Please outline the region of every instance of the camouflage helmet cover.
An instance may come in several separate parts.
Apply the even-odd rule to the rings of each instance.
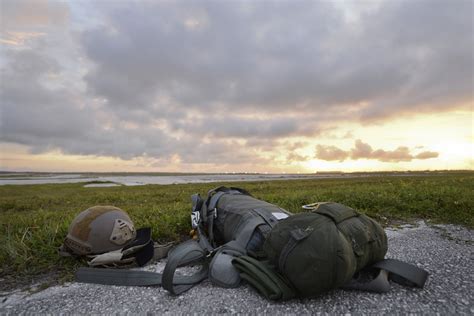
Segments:
[[[76,255],[83,255],[98,254],[121,249],[134,240],[136,236],[136,232],[133,223],[127,213],[119,208],[112,206],[95,206],[85,210],[76,216],[69,227],[68,234],[64,242],[64,246]]]

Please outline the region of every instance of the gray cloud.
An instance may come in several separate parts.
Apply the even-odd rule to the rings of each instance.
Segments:
[[[48,141],[52,138],[62,139],[66,142],[75,140],[84,136],[85,131],[89,130],[92,123],[87,112],[81,109],[77,101],[77,95],[66,89],[57,90],[46,85],[49,77],[60,76],[61,69],[59,65],[54,59],[40,54],[32,50],[24,50],[10,51],[6,50],[5,56],[9,62],[10,67],[2,72],[2,83],[0,89],[0,94],[2,105],[1,140],[29,145],[45,146],[54,145]]]
[[[112,8],[106,6],[102,13],[108,17],[107,26],[84,33],[83,43],[89,58],[98,66],[85,77],[91,91],[106,98],[112,107],[160,109],[160,96],[172,101],[175,107],[240,111],[258,108],[271,113],[275,111],[284,112],[291,105],[293,113],[323,110],[336,112],[360,102],[367,102],[368,106],[361,108],[357,114],[363,119],[395,115],[401,110],[414,112],[424,109],[433,110],[472,99],[472,28],[471,4],[468,0],[451,3],[440,1],[409,1],[383,2],[379,9],[363,16],[356,28],[345,21],[341,12],[326,2],[301,2],[296,6],[284,2],[259,4],[209,2],[145,3],[146,10],[133,4]],[[195,28],[185,26],[188,20],[195,21]]]
[[[158,129],[151,129],[147,126],[134,131],[126,130],[121,122],[116,120],[113,112],[105,111],[101,120],[97,109],[89,106],[92,100],[73,87],[58,87],[54,78],[63,76],[64,65],[54,58],[46,48],[52,43],[39,42],[33,47],[26,47],[18,49],[5,49],[5,58],[2,69],[2,84],[0,88],[2,108],[0,139],[4,142],[18,143],[28,145],[33,153],[40,153],[48,150],[57,149],[67,154],[118,156],[127,159],[138,156],[149,155],[156,157],[167,157],[173,153],[172,140],[166,136]]]
[[[428,159],[435,158],[439,156],[438,152],[426,151],[422,152],[415,155],[411,153],[411,150],[405,146],[400,146],[394,150],[388,151],[381,149],[374,150],[368,143],[364,143],[360,140],[355,140],[355,146],[351,150],[345,151],[335,146],[327,146],[318,144],[316,147],[315,158],[323,160],[332,161],[338,160],[342,162],[347,159],[357,160],[360,159],[367,159],[378,160],[384,162],[392,162],[411,161],[415,159]]]
[[[321,53],[318,41],[307,41],[312,38],[326,38],[331,31],[328,25],[340,25],[340,16],[330,5],[318,2],[295,6],[286,3],[262,4],[210,2],[146,3],[147,10],[139,9],[134,5],[107,10],[103,13],[109,17],[109,27],[116,29],[120,36],[109,31],[108,26],[84,34],[83,41],[88,55],[97,65],[96,71],[90,73],[86,79],[94,92],[106,96],[115,106],[121,104],[127,106],[146,105],[143,95],[152,99],[158,94],[163,94],[186,106],[216,106],[223,101],[229,106],[235,104],[251,106],[272,107],[307,98],[307,89],[313,87],[313,83],[307,82],[303,79],[317,69],[306,69],[307,64]],[[126,98],[124,103],[121,94],[125,91],[138,91],[138,98],[132,102]],[[193,29],[185,26],[188,18],[202,23],[202,28]],[[298,37],[291,36],[294,31]]]
[[[131,129],[126,127],[124,122],[114,116],[112,111],[99,114],[104,108],[91,106],[92,100],[79,97],[80,91],[54,87],[53,82],[57,76],[61,76],[62,68],[57,61],[42,53],[40,49],[26,49],[22,50],[7,50],[5,56],[8,60],[9,67],[3,71],[0,92],[2,103],[0,134],[0,141],[28,145],[34,154],[57,149],[67,154],[106,156],[112,156],[128,159],[140,156],[167,159],[176,154],[187,163],[216,162],[224,161],[233,163],[258,160],[243,146],[223,140],[215,140],[210,144],[202,143],[189,135],[179,140],[167,134],[161,129],[148,125],[144,125]]]
[[[221,115],[212,115],[200,117],[192,117],[184,119],[179,119],[170,123],[170,128],[193,133],[196,135],[206,135],[221,138],[242,138],[249,139],[253,138],[274,139],[290,136],[310,136],[318,133],[319,131],[316,126],[304,122],[305,118],[301,116],[291,118],[285,117],[262,118],[248,117],[239,117],[235,115],[219,114]]]
[[[442,111],[459,103],[472,101],[472,1],[421,1],[384,1],[377,10],[365,12],[357,22],[348,22],[341,11],[330,2],[319,1],[279,2],[238,2],[196,1],[158,2],[104,2],[64,4],[52,3],[45,9],[41,2],[15,1],[2,2],[2,31],[19,30],[28,31],[28,27],[37,27],[47,35],[22,48],[6,47],[2,52],[0,141],[28,145],[36,153],[54,149],[70,154],[113,156],[128,159],[140,156],[166,160],[177,155],[184,163],[269,162],[255,157],[260,152],[272,152],[282,138],[293,136],[313,136],[346,120],[370,121],[393,117],[400,114]],[[367,144],[357,140],[351,152],[332,146],[317,145],[317,157],[328,160],[371,159],[394,161],[435,158],[438,153],[426,151],[415,155],[405,146],[392,151],[374,150]],[[295,160],[307,158],[292,152],[289,157]],[[299,145],[295,143],[290,148],[297,149]]]

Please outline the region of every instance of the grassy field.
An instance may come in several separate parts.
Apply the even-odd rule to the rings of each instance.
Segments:
[[[79,263],[72,259],[58,257],[56,250],[67,233],[68,225],[79,212],[93,205],[113,205],[128,211],[137,227],[152,226],[154,239],[162,242],[186,238],[190,228],[190,195],[197,192],[203,195],[210,189],[219,185],[237,186],[247,189],[256,197],[278,205],[292,212],[301,212],[301,205],[317,201],[336,201],[350,206],[375,218],[384,225],[421,219],[425,219],[431,223],[445,223],[460,224],[470,228],[474,227],[474,172],[409,176],[381,176],[360,178],[299,180],[257,182],[169,185],[152,185],[129,187],[84,188],[82,184],[52,184],[48,185],[0,186],[0,283],[9,284],[53,272],[56,277],[70,277],[71,273]]]

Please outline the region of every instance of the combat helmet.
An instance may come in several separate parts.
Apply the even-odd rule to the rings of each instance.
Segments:
[[[126,212],[119,208],[112,206],[95,206],[89,208],[77,215],[70,225],[67,235],[64,242],[63,249],[75,255],[94,255],[108,252],[120,249],[125,247],[135,239],[137,234],[132,221]]]
[[[135,229],[133,222],[125,211],[119,208],[112,206],[94,206],[83,211],[75,217],[69,227],[68,233],[62,245],[58,250],[59,255],[66,257],[85,257],[89,265],[93,267],[122,268],[144,265],[153,259],[160,259],[166,257],[168,251],[174,243],[162,244],[155,243],[151,238],[151,228],[147,227]]]

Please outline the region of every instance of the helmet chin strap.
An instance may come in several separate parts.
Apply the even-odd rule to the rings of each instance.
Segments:
[[[117,245],[123,245],[132,240],[136,237],[136,232],[132,223],[122,219],[116,219],[114,225],[111,235],[109,239],[111,242]]]

